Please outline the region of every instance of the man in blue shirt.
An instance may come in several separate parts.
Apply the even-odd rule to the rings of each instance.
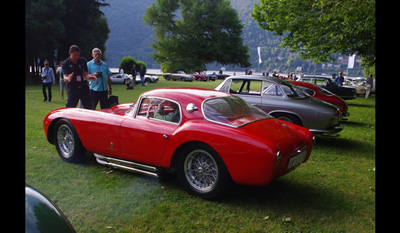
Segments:
[[[344,80],[344,76],[343,78],[342,72],[339,72],[339,76],[337,76],[335,80],[336,82],[339,86],[343,86]]]
[[[98,48],[94,48],[92,51],[93,60],[92,60],[87,63],[88,69],[88,73],[96,76],[98,81],[89,81],[90,93],[92,104],[92,109],[95,110],[98,103],[100,100],[100,105],[101,109],[110,107],[107,105],[108,95],[112,95],[111,78],[110,80],[111,72],[108,66],[105,62],[100,59],[102,54],[101,50]]]

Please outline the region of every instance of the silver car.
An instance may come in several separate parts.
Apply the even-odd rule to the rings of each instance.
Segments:
[[[194,81],[195,79],[195,77],[193,75],[187,74],[183,71],[178,71],[178,73],[165,73],[162,75],[167,81],[172,80],[177,81],[175,80],[188,81]]]
[[[278,78],[252,75],[247,75],[243,76],[234,76],[227,78],[219,85],[214,89],[233,94],[256,106],[276,118],[302,126],[315,133],[333,135],[343,130],[343,126],[340,124],[341,114],[339,110],[336,106],[309,96],[296,86],[284,80]]]

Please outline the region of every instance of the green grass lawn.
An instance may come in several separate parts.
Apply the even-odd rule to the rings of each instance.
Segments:
[[[26,89],[26,152],[25,157],[26,181],[46,194],[59,206],[78,232],[262,232],[375,232],[375,94],[368,99],[362,97],[348,101],[350,116],[347,121],[342,121],[345,127],[338,138],[318,137],[309,160],[294,171],[263,187],[236,186],[225,199],[215,202],[207,201],[189,195],[182,189],[174,176],[161,184],[156,178],[112,169],[96,163],[94,159],[80,165],[63,162],[59,157],[54,146],[48,143],[45,137],[42,124],[43,119],[51,110],[64,107],[66,100],[60,100],[59,86],[53,86],[53,102],[42,102],[43,98],[40,85],[28,85]],[[166,81],[162,79],[156,84],[150,84],[144,87],[136,86],[134,90],[125,90],[126,85],[113,85],[113,94],[119,96],[119,103],[134,102],[142,92],[155,88],[174,86],[188,86],[214,88],[221,82],[197,82]]]

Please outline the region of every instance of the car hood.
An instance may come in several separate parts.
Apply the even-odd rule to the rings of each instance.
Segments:
[[[124,104],[119,104],[112,107],[112,108],[97,110],[98,111],[114,114],[123,116],[134,107],[134,104],[132,103],[122,103]]]

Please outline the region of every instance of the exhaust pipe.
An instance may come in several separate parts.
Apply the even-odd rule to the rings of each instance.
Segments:
[[[96,156],[96,161],[100,164],[109,166],[114,168],[123,170],[136,173],[139,173],[159,178],[158,174],[158,170],[156,167],[143,164],[137,163],[130,161],[118,159],[94,153],[95,158]]]

